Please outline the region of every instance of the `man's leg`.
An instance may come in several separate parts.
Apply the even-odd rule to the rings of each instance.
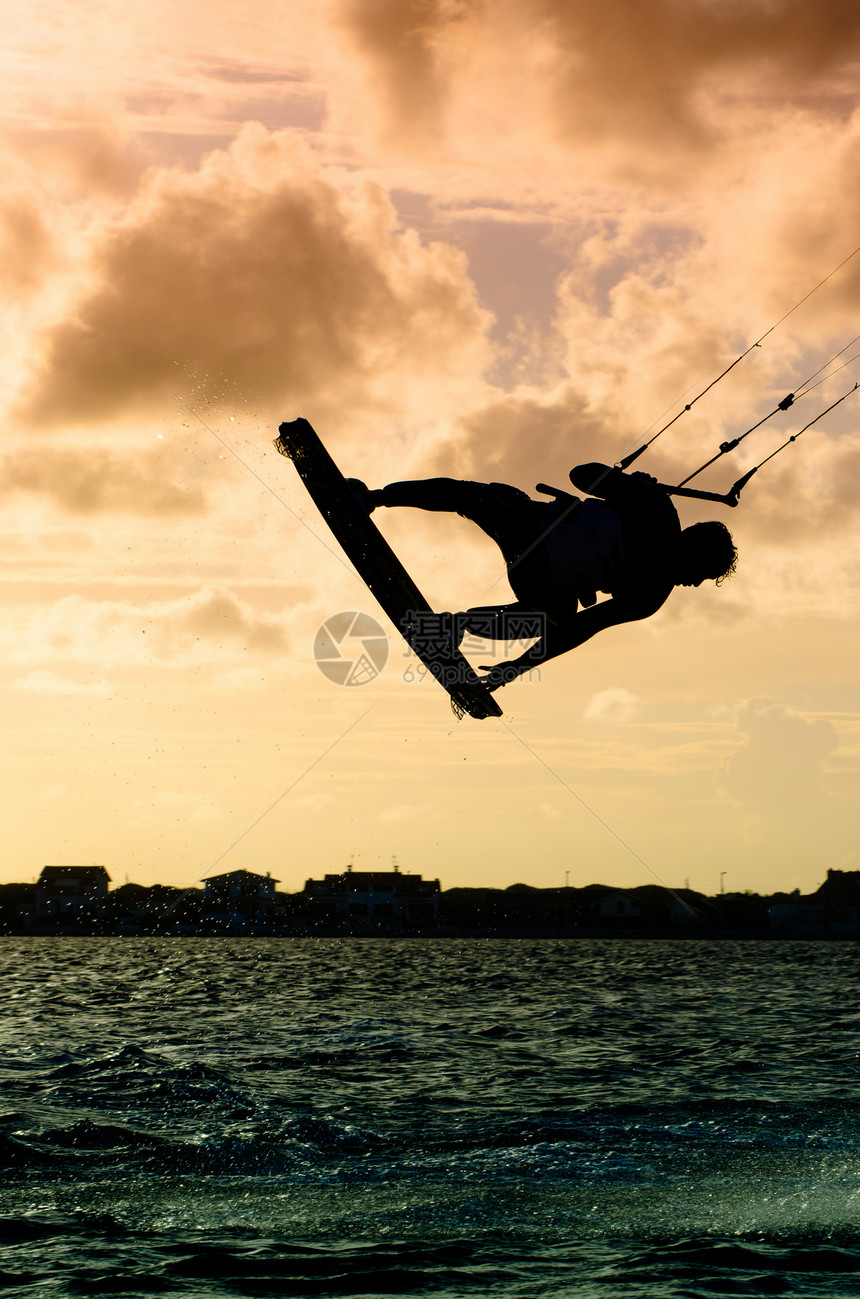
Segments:
[[[370,494],[373,505],[404,506],[457,513],[475,523],[498,544],[504,558],[509,581],[521,607],[532,610],[548,610],[552,605],[551,579],[543,536],[550,523],[551,506],[532,500],[524,491],[500,482],[488,484],[444,478],[394,483]]]
[[[516,641],[538,638],[546,633],[546,616],[520,601],[503,605],[480,606],[452,615],[454,628],[458,635],[458,644],[467,633],[484,639],[500,641]]]
[[[498,483],[488,484],[448,478],[396,482],[369,494],[373,506],[421,508],[425,510],[455,513],[473,522],[495,541],[500,548],[507,564],[514,562],[525,549],[533,545],[535,537],[539,535],[541,513],[547,508],[542,503],[531,500],[526,493],[507,484]]]

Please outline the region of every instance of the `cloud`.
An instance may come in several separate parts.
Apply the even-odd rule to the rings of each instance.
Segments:
[[[390,402],[398,391],[398,378],[472,376],[484,359],[487,316],[478,306],[462,253],[444,244],[423,245],[412,231],[397,231],[395,211],[378,185],[345,185],[342,175],[325,176],[296,135],[248,125],[229,150],[211,153],[197,172],[155,169],[146,173],[138,196],[117,220],[94,228],[87,272],[78,300],[40,337],[40,361],[18,403],[17,417],[33,427],[103,421],[164,400],[165,384],[175,385],[188,362],[201,374],[194,395],[197,406],[223,391],[224,377],[262,403],[277,401],[290,408],[364,403],[380,387]]]
[[[51,232],[43,217],[36,195],[13,191],[0,196],[0,285],[7,301],[25,299],[39,287],[46,276],[57,264],[54,242]]]
[[[384,824],[391,824],[395,825],[418,821],[425,823],[430,819],[435,819],[437,809],[433,803],[424,803],[422,804],[403,804],[391,806],[383,809],[379,814],[379,821]]]
[[[586,720],[614,724],[623,724],[632,720],[639,708],[639,701],[636,695],[622,687],[611,687],[595,694],[587,704],[583,714]]]
[[[794,710],[765,698],[756,698],[738,705],[735,710],[735,722],[742,741],[725,760],[717,781],[721,791],[752,812],[784,823],[804,818],[821,801],[824,791],[824,772],[826,760],[838,748],[839,740],[833,726],[826,720],[809,721]]]
[[[35,322],[44,323],[46,314],[63,310],[70,290],[87,256],[83,232],[90,223],[95,230],[107,214],[131,199],[149,162],[142,144],[106,122],[90,125],[70,125],[63,131],[12,129],[0,130],[0,286],[4,310],[15,304],[15,314],[6,318],[12,329],[4,350]]]
[[[790,549],[803,549],[807,554],[806,567],[818,568],[809,551],[824,539],[839,539],[843,557],[850,558],[853,552],[855,565],[860,559],[854,540],[860,515],[860,437],[855,433],[831,440],[826,433],[811,430],[792,448],[786,449],[780,460],[769,465],[751,483],[747,498],[752,507],[747,523],[748,535],[773,540]]]
[[[21,629],[5,628],[1,642],[9,661],[56,659],[87,661],[107,666],[182,665],[228,660],[247,653],[262,655],[286,653],[289,642],[283,625],[276,619],[259,614],[224,587],[207,587],[180,599],[139,604],[128,601],[93,601],[70,594],[47,608],[36,611]]]
[[[333,11],[341,29],[366,66],[365,96],[375,102],[381,140],[401,146],[455,133],[533,138],[553,133],[561,145],[594,152],[600,149],[630,176],[660,175],[682,181],[682,169],[695,168],[728,138],[742,136],[752,121],[789,106],[841,111],[850,88],[850,65],[860,38],[860,14],[850,0],[827,0],[811,9],[805,0],[725,0],[719,4],[673,0],[619,0],[611,5],[596,5],[590,0],[499,0],[490,7],[474,0],[340,0]]]
[[[223,816],[223,809],[219,807],[211,796],[171,790],[161,790],[153,793],[150,797],[135,800],[132,805],[133,809],[137,809],[137,815],[132,815],[128,825],[137,827],[162,825],[166,822],[174,822],[184,824],[206,822],[218,819]]]
[[[63,678],[49,669],[39,669],[30,673],[27,677],[10,682],[10,688],[29,692],[59,694],[67,696],[80,695],[102,697],[109,697],[112,692],[110,684],[102,679],[83,682]]]
[[[215,79],[236,84],[252,84],[301,83],[306,81],[308,74],[303,70],[287,71],[275,67],[249,64],[240,60],[232,60],[213,65],[204,65],[204,74]]]
[[[207,500],[199,485],[171,481],[165,468],[164,455],[156,451],[142,451],[138,448],[123,452],[91,447],[85,449],[43,445],[28,447],[7,455],[0,464],[0,498],[16,492],[30,492],[46,496],[58,507],[71,513],[86,515],[102,512],[122,512],[146,516],[178,516],[201,513]]]
[[[560,129],[574,138],[616,136],[639,141],[646,149],[678,147],[688,151],[715,143],[725,130],[725,112],[717,114],[715,105],[769,96],[798,100],[815,88],[827,93],[827,76],[849,63],[860,32],[860,14],[849,0],[830,0],[811,10],[804,0],[773,0],[769,3],[681,3],[677,0],[627,0],[611,6],[594,5],[585,0],[531,0],[532,22],[550,36],[551,50],[548,60],[552,102]]]
[[[384,138],[393,143],[412,143],[438,135],[443,121],[443,105],[446,88],[444,75],[435,51],[449,31],[453,14],[468,15],[471,4],[456,5],[447,0],[355,0],[340,0],[334,10],[343,30],[366,61],[369,74],[367,81],[370,102],[377,101],[380,129]]]
[[[494,394],[486,404],[478,404],[455,423],[450,439],[438,441],[430,467],[439,473],[483,480],[512,482],[532,492],[538,479],[556,486],[569,488],[568,471],[574,464],[599,458],[606,450],[606,422],[600,413],[587,411],[584,397],[570,384],[564,384],[540,397],[529,391]]]
[[[271,685],[270,678],[258,669],[238,667],[216,675],[211,682],[211,690],[227,693],[242,692],[249,690],[269,689]]]
[[[8,137],[9,148],[30,162],[30,174],[44,209],[48,208],[47,198],[51,193],[67,200],[83,202],[88,208],[115,200],[125,201],[133,195],[143,172],[151,161],[144,142],[110,120],[70,123],[60,132],[41,130],[20,130]]]

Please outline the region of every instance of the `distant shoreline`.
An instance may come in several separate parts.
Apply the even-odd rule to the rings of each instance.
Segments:
[[[406,872],[345,870],[307,881],[301,893],[278,892],[276,880],[241,868],[204,879],[202,888],[127,883],[111,889],[109,872],[101,865],[45,865],[37,883],[0,886],[0,936],[265,938],[298,939],[375,938],[622,940],[857,941],[860,937],[860,872],[830,870],[817,892],[803,897],[798,891],[762,896],[748,891],[706,896],[695,891],[650,884],[624,889],[599,884],[547,889],[517,883],[504,889],[459,887],[443,890],[439,881]]]

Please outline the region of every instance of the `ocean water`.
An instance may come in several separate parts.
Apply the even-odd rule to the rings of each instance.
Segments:
[[[852,943],[449,940],[4,938],[0,944],[3,1002],[0,1215],[0,1291],[5,1296],[278,1296],[283,1295],[614,1296],[860,1295],[859,947]]]

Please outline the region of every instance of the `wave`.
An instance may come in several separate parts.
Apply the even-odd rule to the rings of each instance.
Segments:
[[[120,1293],[130,1299],[158,1293],[222,1299],[290,1293],[310,1296],[403,1294],[444,1296],[565,1297],[592,1299],[595,1294],[636,1299],[670,1293],[705,1299],[717,1294],[802,1296],[806,1299],[829,1299],[856,1294],[856,1274],[860,1260],[860,1240],[855,1232],[825,1242],[797,1237],[674,1238],[658,1235],[647,1241],[599,1243],[526,1241],[492,1233],[454,1237],[311,1241],[277,1238],[253,1231],[222,1229],[191,1233],[175,1228],[138,1232],[110,1215],[52,1214],[40,1217],[18,1216],[0,1220],[0,1284],[20,1296]]]

